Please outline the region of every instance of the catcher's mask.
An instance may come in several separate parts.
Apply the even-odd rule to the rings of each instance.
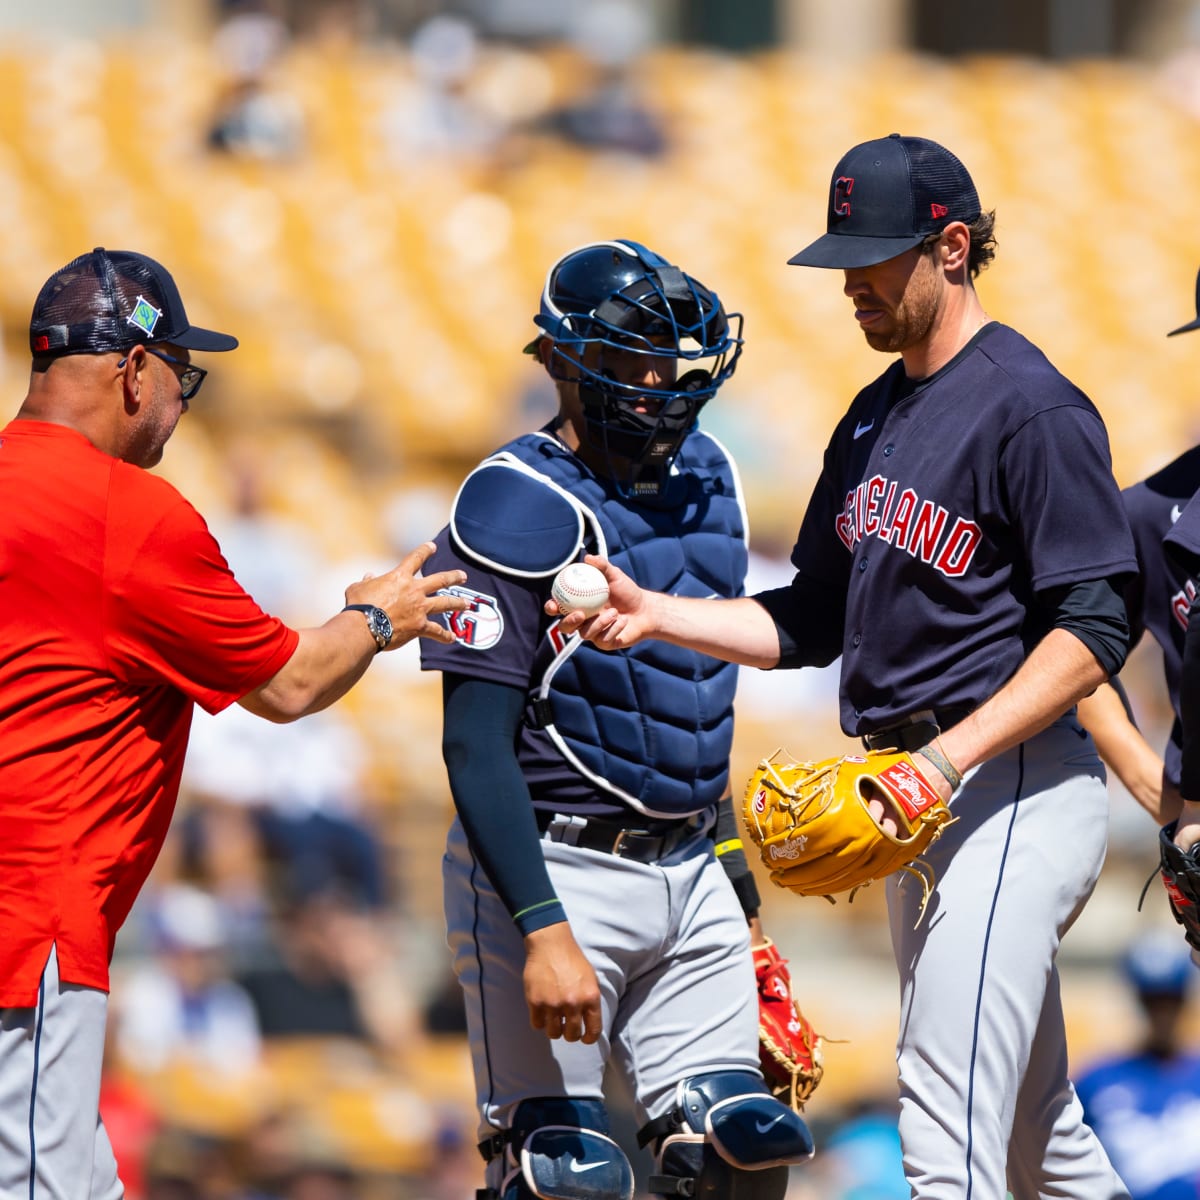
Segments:
[[[554,379],[578,383],[588,442],[605,455],[611,477],[624,495],[657,495],[686,435],[694,428],[701,409],[735,369],[742,345],[740,312],[727,315],[716,293],[637,242],[617,240],[587,244],[565,255],[549,271],[535,322],[554,342],[547,366]],[[635,383],[621,380],[631,372],[615,368],[618,357],[626,363],[630,356],[646,356],[646,369]],[[537,339],[525,349],[535,352]]]

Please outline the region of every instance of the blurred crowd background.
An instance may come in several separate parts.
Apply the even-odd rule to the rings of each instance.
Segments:
[[[988,312],[1028,333],[1095,401],[1109,423],[1117,480],[1129,485],[1200,438],[1200,335],[1165,341],[1165,331],[1191,318],[1200,246],[1200,5],[1182,0],[1021,0],[986,7],[941,0],[152,0],[1,0],[0,14],[0,389],[7,418],[25,393],[31,300],[50,272],[94,245],[151,253],[175,273],[193,320],[237,333],[242,347],[217,361],[159,468],[205,513],[238,576],[265,608],[298,625],[325,619],[350,581],[390,563],[443,525],[457,482],[484,453],[553,413],[549,381],[521,351],[548,265],[580,242],[615,236],[641,239],[714,287],[746,320],[746,350],[737,374],[703,418],[737,455],[749,497],[755,589],[779,580],[830,429],[856,389],[883,368],[851,321],[839,274],[789,269],[785,259],[822,230],[830,168],[851,144],[895,130],[939,139],[962,157],[997,217],[998,258],[979,283]],[[469,1200],[481,1180],[461,1007],[443,939],[439,860],[452,808],[440,761],[440,687],[410,649],[382,658],[347,700],[323,716],[278,729],[234,711],[197,719],[177,821],[160,865],[117,945],[105,1114],[132,1200]],[[894,1157],[895,984],[880,888],[833,906],[769,891],[764,923],[790,960],[798,996],[828,1044],[826,1079],[808,1107],[821,1151],[788,1200],[883,1200],[906,1195]],[[1138,901],[1157,860],[1154,824],[1114,782],[1110,858],[1096,895],[1061,954],[1074,1070],[1139,1044],[1148,1017],[1122,958],[1130,944],[1174,931],[1157,883]],[[743,672],[733,786],[778,745],[806,758],[841,752],[833,674]],[[1142,646],[1125,676],[1149,739],[1161,746],[1169,726],[1156,651]],[[1200,1025],[1185,996],[1174,1039],[1194,1048]],[[1181,1116],[1175,1144],[1200,1144],[1200,1116],[1194,1106]],[[629,1143],[628,1102],[613,1085],[618,1132]]]

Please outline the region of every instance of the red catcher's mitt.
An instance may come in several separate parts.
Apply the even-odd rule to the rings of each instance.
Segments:
[[[766,1082],[775,1096],[799,1113],[823,1077],[823,1040],[801,1012],[792,994],[790,974],[787,963],[769,938],[765,943],[752,948],[759,996],[760,1064]]]

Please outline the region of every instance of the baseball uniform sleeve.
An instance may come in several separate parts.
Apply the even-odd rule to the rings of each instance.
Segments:
[[[1143,498],[1145,494],[1144,485],[1136,485],[1123,491],[1122,496],[1134,541],[1138,570],[1125,582],[1124,595],[1130,628],[1130,649],[1139,642],[1146,628],[1145,606],[1147,601],[1146,576],[1149,554],[1161,555],[1160,537],[1162,533],[1151,525]]]
[[[1187,504],[1163,540],[1163,549],[1173,562],[1192,579],[1200,572],[1200,493],[1196,494]]]
[[[1099,415],[1083,405],[1065,404],[1038,412],[1013,433],[1001,449],[1000,476],[1004,499],[1017,524],[1034,592],[1086,580],[1128,576],[1138,569],[1127,517],[1112,471],[1107,436]]]
[[[457,568],[467,572],[467,583],[453,590],[468,601],[467,611],[443,614],[440,618],[456,637],[449,645],[422,638],[419,646],[422,669],[444,671],[523,688],[528,687],[531,668],[544,625],[549,621],[541,610],[550,588],[549,579],[520,579],[489,570],[458,550],[447,529],[435,538],[438,549],[424,568],[428,574]]]

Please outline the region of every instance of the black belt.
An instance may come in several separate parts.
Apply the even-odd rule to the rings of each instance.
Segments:
[[[649,863],[663,858],[682,842],[697,833],[701,826],[696,818],[682,820],[661,831],[625,828],[613,822],[590,817],[572,816],[538,810],[535,815],[539,829],[546,840],[572,845],[642,863]]]
[[[930,742],[938,733],[944,732],[965,718],[972,710],[964,705],[933,710],[923,710],[896,724],[863,736],[862,741],[866,749],[892,751],[906,750],[911,752]]]

